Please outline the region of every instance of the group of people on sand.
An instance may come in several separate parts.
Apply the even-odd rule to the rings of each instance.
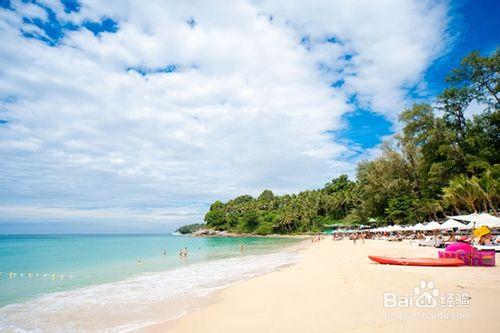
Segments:
[[[459,241],[469,243],[473,241],[472,237],[466,235],[458,236],[455,229],[445,232],[440,232],[437,230],[424,232],[422,231],[416,231],[412,232],[408,231],[386,232],[373,232],[366,230],[361,230],[356,232],[346,233],[337,232],[332,234],[332,241],[339,241],[347,237],[355,243],[360,240],[364,243],[366,239],[396,241],[410,240],[410,242],[415,242],[421,246],[422,242],[425,246],[431,246],[425,244],[429,243],[433,246],[440,247],[450,243]],[[495,236],[492,232],[489,232],[476,239],[477,245],[500,245],[500,235]]]
[[[361,239],[364,242],[365,239],[381,240],[394,241],[401,241],[404,239],[413,239],[420,240],[425,239],[426,235],[422,232],[417,232],[410,234],[404,234],[401,232],[376,232],[362,231],[360,232],[354,232],[346,234],[340,233],[336,233],[332,234],[332,240],[336,241],[343,240],[346,236],[356,244],[356,241]],[[449,236],[445,241],[455,241],[455,235],[452,231]],[[443,237],[442,235],[438,235],[438,237]]]
[[[370,238],[367,233],[363,232],[359,232],[361,233],[352,233],[344,235],[345,234],[340,233],[336,233],[332,234],[332,240],[334,241],[338,241],[343,240],[346,235],[349,239],[350,241],[351,239],[355,245],[357,241],[357,240],[361,240],[363,244],[365,243],[365,239]]]
[[[362,233],[358,233],[351,235],[350,239],[352,240],[355,245],[357,243],[355,242],[359,239],[361,240],[363,244],[365,243],[365,239],[367,236],[365,232],[360,232]]]

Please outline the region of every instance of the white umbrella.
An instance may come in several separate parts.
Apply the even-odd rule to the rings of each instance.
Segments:
[[[404,230],[401,226],[397,225],[392,225],[394,226],[390,226],[389,229],[391,231],[402,231]]]
[[[486,226],[491,229],[494,228],[500,228],[500,226],[499,224],[485,221],[482,221],[478,222],[470,222],[465,226],[469,229],[476,228],[478,228],[482,226]]]
[[[430,221],[427,225],[424,226],[423,230],[427,230],[427,231],[431,230],[442,229],[440,224],[434,221]]]
[[[425,230],[425,226],[421,223],[419,223],[417,224],[412,227],[414,229],[412,230],[419,231]]]
[[[450,218],[457,220],[465,221],[470,222],[467,226],[471,228],[475,226],[475,227],[486,226],[490,228],[500,228],[500,218],[491,215],[486,213],[479,214],[475,213],[469,215],[451,216]]]
[[[452,219],[449,219],[441,225],[441,228],[444,229],[451,229],[455,228],[462,229],[469,229],[467,225],[464,224]]]

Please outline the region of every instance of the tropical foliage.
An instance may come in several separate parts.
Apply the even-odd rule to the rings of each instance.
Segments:
[[[381,221],[395,223],[414,223],[462,212],[488,211],[497,214],[500,197],[500,142],[499,125],[500,121],[499,80],[500,54],[497,50],[492,56],[481,56],[477,51],[463,59],[460,67],[454,70],[446,80],[451,85],[441,93],[433,104],[416,104],[401,113],[400,118],[402,131],[383,144],[381,156],[371,161],[362,161],[357,168],[357,181],[351,181],[344,175],[334,179],[320,189],[287,195],[277,196],[269,190],[263,191],[257,198],[247,195],[239,196],[225,203],[215,201],[204,218],[208,226],[220,230],[260,234],[320,231],[324,224],[339,223],[366,223],[370,221]],[[481,109],[479,113],[468,118],[467,113],[470,108]]]

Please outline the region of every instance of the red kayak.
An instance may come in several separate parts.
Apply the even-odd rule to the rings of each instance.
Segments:
[[[383,264],[395,265],[416,266],[460,266],[465,265],[463,261],[457,258],[409,258],[401,257],[379,256],[373,256],[369,255],[368,257],[372,260],[378,263]]]

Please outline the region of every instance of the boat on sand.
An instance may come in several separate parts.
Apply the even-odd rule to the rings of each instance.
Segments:
[[[408,258],[404,257],[382,256],[376,256],[370,255],[368,256],[371,260],[381,264],[397,265],[412,266],[445,266],[449,267],[458,266],[463,266],[464,262],[460,259],[456,258]]]

